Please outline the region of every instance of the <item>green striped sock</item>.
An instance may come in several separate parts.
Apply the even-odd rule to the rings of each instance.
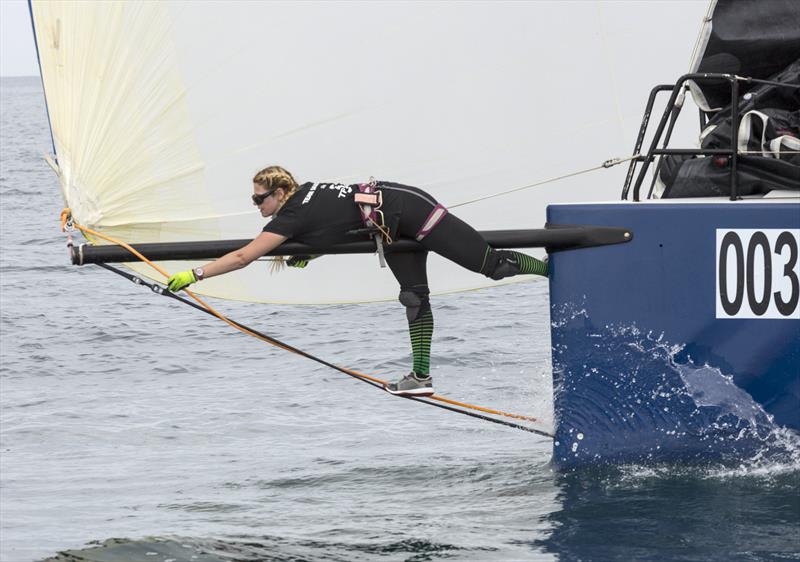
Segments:
[[[415,320],[409,322],[409,330],[414,364],[413,369],[416,374],[422,376],[427,376],[430,371],[430,353],[434,323],[432,311],[428,310]]]
[[[548,275],[548,264],[535,258],[519,252],[514,251],[510,251],[518,261],[520,272],[522,274],[532,274],[547,277]]]

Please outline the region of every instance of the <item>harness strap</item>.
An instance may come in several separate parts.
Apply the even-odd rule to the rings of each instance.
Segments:
[[[383,213],[380,209],[383,203],[381,191],[377,189],[377,183],[374,178],[370,178],[370,182],[358,185],[359,193],[354,194],[354,201],[359,207],[362,219],[367,231],[376,244],[376,249],[379,259],[380,267],[385,268],[386,266],[384,251],[384,239],[387,244],[392,244],[392,237],[385,225],[384,217]]]
[[[415,237],[417,241],[420,241],[426,237],[444,218],[447,215],[448,211],[443,205],[437,203],[437,204],[430,213],[417,233]]]

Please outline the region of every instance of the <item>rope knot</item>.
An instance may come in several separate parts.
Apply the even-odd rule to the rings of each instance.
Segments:
[[[73,222],[70,208],[64,208],[61,212],[60,216],[61,230],[63,232],[65,232],[73,230]]]

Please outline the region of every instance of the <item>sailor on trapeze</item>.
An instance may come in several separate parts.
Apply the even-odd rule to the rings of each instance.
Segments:
[[[547,275],[547,264],[523,253],[492,249],[476,230],[450,213],[429,194],[418,188],[382,181],[356,185],[309,182],[299,185],[288,171],[278,166],[270,166],[257,173],[253,179],[253,201],[264,217],[274,216],[259,236],[245,246],[201,267],[175,274],[168,279],[168,290],[179,291],[195,282],[243,268],[290,239],[316,247],[325,247],[364,239],[371,234],[375,237],[380,253],[385,246],[385,259],[400,285],[399,300],[406,308],[414,364],[410,373],[397,381],[386,385],[388,393],[410,396],[429,396],[434,393],[430,371],[430,350],[434,323],[430,305],[426,266],[428,251],[433,251],[465,268],[496,280],[520,274]],[[391,241],[399,236],[417,240],[426,250],[418,252],[391,252]],[[295,256],[285,261],[288,266],[305,267],[309,256]]]

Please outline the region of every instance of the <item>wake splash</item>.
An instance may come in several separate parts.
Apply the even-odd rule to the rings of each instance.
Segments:
[[[554,462],[563,468],[604,464],[650,464],[663,462],[715,466],[725,475],[731,470],[746,473],[753,471],[797,470],[800,465],[800,436],[791,430],[778,426],[771,415],[728,375],[714,365],[695,362],[686,346],[669,342],[661,335],[643,331],[634,325],[593,326],[583,308],[565,307],[553,323],[553,369],[556,427]]]

